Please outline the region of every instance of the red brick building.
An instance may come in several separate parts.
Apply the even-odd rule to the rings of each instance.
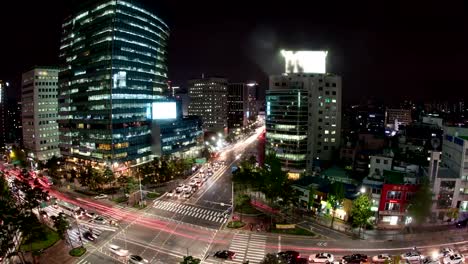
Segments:
[[[409,203],[413,197],[418,188],[418,185],[408,184],[384,184],[382,188],[379,207],[379,213],[378,224],[379,228],[400,228],[404,227],[406,219],[406,210]]]

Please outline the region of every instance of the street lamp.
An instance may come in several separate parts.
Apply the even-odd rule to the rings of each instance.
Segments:
[[[363,194],[366,192],[366,189],[363,185],[360,189],[360,193]]]
[[[78,216],[75,213],[74,215],[76,222],[78,230],[80,243],[81,243],[81,247],[85,246],[83,244],[81,231],[80,229]]]

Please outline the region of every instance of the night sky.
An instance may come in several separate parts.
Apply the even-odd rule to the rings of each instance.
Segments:
[[[174,84],[185,86],[186,80],[194,77],[214,75],[227,77],[232,81],[257,80],[265,89],[268,84],[268,74],[280,74],[284,70],[283,62],[279,54],[280,49],[324,49],[329,51],[327,70],[343,77],[344,102],[355,102],[366,97],[374,97],[389,102],[405,98],[414,99],[466,99],[468,94],[468,4],[461,0],[447,1],[401,1],[402,4],[386,4],[381,1],[368,1],[372,4],[360,4],[355,1],[222,1],[142,0],[148,7],[165,18],[171,29],[171,38],[169,46],[169,75]],[[0,24],[0,79],[9,80],[18,85],[21,73],[35,65],[52,65],[57,64],[61,23],[70,5],[70,1],[15,1],[1,7]]]

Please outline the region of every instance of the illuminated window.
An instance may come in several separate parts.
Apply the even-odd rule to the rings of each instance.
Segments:
[[[330,140],[328,138],[324,138],[324,142],[328,142]]]
[[[331,142],[335,142],[335,138],[331,138]]]
[[[325,103],[330,103],[331,100],[328,98],[326,98],[325,101]]]
[[[332,99],[332,103],[336,103],[336,99]]]
[[[324,133],[325,134],[329,134],[329,130],[325,130]]]
[[[336,132],[337,131],[333,130],[331,132],[332,135],[336,134]]]

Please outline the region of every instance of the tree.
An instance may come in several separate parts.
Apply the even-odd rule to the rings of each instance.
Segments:
[[[68,234],[67,230],[70,228],[70,224],[66,217],[64,213],[59,213],[59,215],[57,216],[51,216],[52,221],[53,219],[54,226],[61,239],[65,239],[65,234],[67,234],[68,240],[71,246],[71,241],[69,237],[68,238]]]
[[[209,149],[207,148],[209,147],[204,147],[206,148],[203,148],[201,155],[208,160],[211,158],[211,153]]]
[[[311,184],[308,188],[309,192],[309,199],[308,203],[309,209],[312,207],[313,207],[315,200],[315,195],[317,192],[316,188],[312,185]]]
[[[333,210],[330,228],[333,228],[333,225],[336,211],[339,206],[341,206],[343,201],[345,197],[345,192],[343,183],[339,182],[335,182],[331,184],[329,195],[328,193],[327,197],[327,201],[332,209]]]
[[[358,198],[354,200],[353,204],[352,213],[351,212],[352,218],[352,223],[357,226],[359,227],[359,237],[360,235],[362,226],[366,226],[368,222],[368,220],[373,214],[371,210],[372,202],[369,197],[368,195],[364,194],[358,197]]]
[[[426,177],[422,182],[415,194],[413,198],[407,208],[408,214],[414,219],[416,224],[419,225],[423,224],[431,214],[431,210],[432,204],[433,194],[430,187],[428,179]]]
[[[192,256],[185,256],[181,262],[179,263],[182,264],[197,264],[201,263],[201,260],[197,258],[195,258]]]
[[[266,254],[264,258],[260,263],[261,264],[278,264],[280,263],[278,258],[276,254],[269,253],[267,254]]]

